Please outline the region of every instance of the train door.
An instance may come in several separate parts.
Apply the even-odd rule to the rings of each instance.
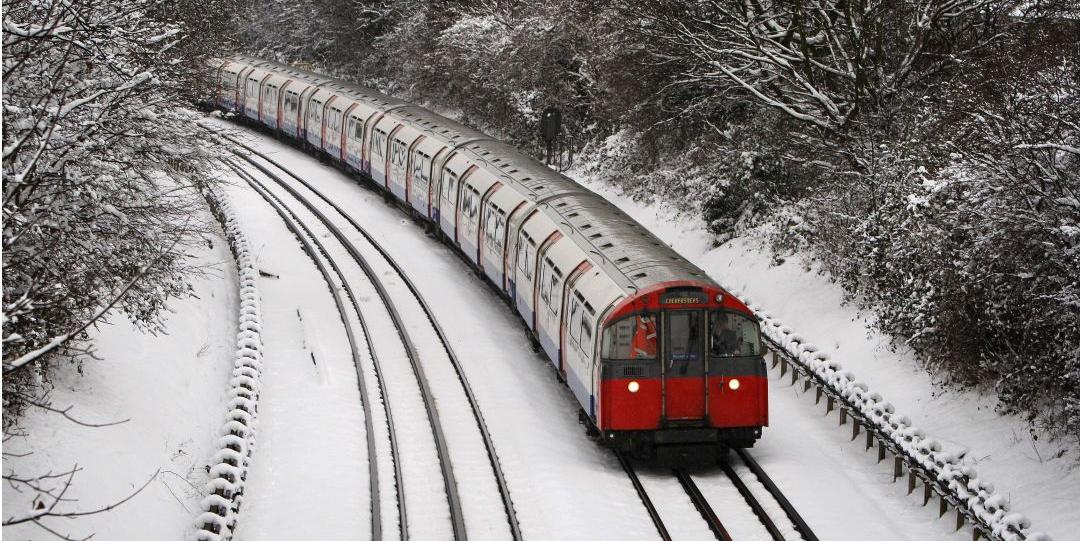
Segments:
[[[408,154],[409,144],[402,139],[403,123],[390,132],[390,141],[389,153],[385,166],[385,187],[396,197],[401,200],[405,200],[406,194],[406,183]]]
[[[543,348],[557,369],[560,369],[560,325],[564,286],[564,273],[557,266],[551,257],[545,256],[541,264],[538,288],[538,301],[535,305],[535,316],[538,336]],[[546,249],[545,254],[552,251]]]
[[[432,159],[428,167],[428,192],[426,202],[427,205],[426,216],[438,226],[439,222],[439,207],[440,203],[439,199],[440,195],[439,190],[440,164],[446,161],[444,155],[449,152],[448,147],[442,146]]]
[[[278,106],[277,108],[279,86],[273,81],[267,81],[263,87],[259,105],[260,115],[259,120],[264,124],[272,128],[276,128],[277,116]]]
[[[461,250],[476,264],[478,253],[476,244],[478,236],[481,201],[482,195],[469,183],[463,180],[461,184],[457,217],[456,236],[456,242]]]
[[[363,135],[364,121],[360,118],[355,113],[347,113],[347,126],[343,140],[343,146],[344,160],[356,170],[365,171],[364,162],[364,154]]]
[[[500,250],[498,257],[502,257],[503,240],[497,242],[497,238],[503,237],[502,230],[506,223],[506,213],[496,205],[492,203],[492,196],[502,187],[502,183],[496,182],[480,197],[479,206],[479,226],[473,239],[476,243],[476,261],[478,266],[485,270],[485,249],[487,245],[490,251]],[[490,274],[490,278],[494,283],[498,282]]]
[[[457,198],[457,194],[459,179],[457,174],[450,167],[445,167],[441,178],[439,202],[439,206],[438,210],[439,216],[438,220],[442,231],[449,239],[454,239],[455,227]]]
[[[664,312],[663,323],[662,369],[666,419],[670,421],[703,419],[705,412],[705,357],[704,353],[705,335],[705,321],[704,312],[700,310],[670,310]]]
[[[518,311],[530,330],[535,330],[535,323],[530,300],[533,296],[534,286],[534,276],[536,265],[537,243],[531,237],[525,227],[521,227],[516,248],[515,268],[511,294],[514,299]]]
[[[513,259],[514,255],[516,234],[513,232],[512,221],[526,205],[525,201],[520,201],[503,220],[502,234],[498,240],[502,248],[499,260],[496,265],[500,279],[496,281],[502,290],[511,300],[515,297],[512,289],[514,281]]]
[[[580,368],[575,372],[578,376],[577,387],[573,386],[573,391],[583,404],[584,409],[588,409],[588,403],[584,402],[586,387],[581,384],[583,372],[582,367],[586,365],[581,360],[580,342],[582,325],[581,318],[587,312],[584,306],[588,306],[582,293],[574,290],[579,280],[592,266],[588,261],[584,261],[571,272],[567,280],[562,299],[563,307],[562,316],[560,322],[560,335],[559,339],[561,355],[560,369],[566,380],[569,365]],[[589,317],[593,318],[594,309],[589,307]]]
[[[331,96],[324,107],[325,112],[322,127],[322,133],[320,145],[321,150],[336,158],[340,158],[341,154],[340,144],[341,140],[340,134],[342,130],[343,110],[343,105],[342,100],[337,100],[338,96]]]
[[[349,164],[348,151],[348,143],[349,137],[353,135],[354,122],[351,114],[356,107],[360,104],[353,102],[345,110],[342,114],[340,122],[340,133],[338,137],[339,153],[337,157],[341,162]]]
[[[241,69],[237,75],[235,102],[233,110],[243,114],[246,101],[247,80],[248,76],[255,68],[249,66]]]
[[[370,177],[377,183],[384,186],[386,182],[387,146],[388,137],[386,132],[378,128],[374,128],[370,137],[369,170]]]
[[[287,96],[287,92],[293,80],[292,79],[288,79],[278,87],[276,91],[277,97],[274,104],[275,110],[275,122],[273,127],[278,130],[282,130],[283,126],[285,110],[284,103]]]
[[[425,157],[421,152],[417,150],[419,146],[427,137],[422,135],[413,140],[408,149],[404,183],[404,195],[403,200],[412,207],[414,202],[411,199],[414,195],[413,185],[415,181],[421,179],[416,179],[419,167],[421,169]],[[426,184],[425,188],[427,191],[427,180],[425,180]]]

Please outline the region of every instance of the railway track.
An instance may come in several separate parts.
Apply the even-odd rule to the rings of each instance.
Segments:
[[[435,427],[439,422],[439,411],[425,375],[424,364],[408,328],[384,282],[343,230],[319,205],[326,205],[349,224],[348,228],[362,236],[369,247],[380,255],[383,261],[406,288],[430,325],[442,351],[452,367],[482,441],[504,509],[511,538],[521,540],[521,534],[508,487],[491,437],[477,401],[448,338],[423,297],[411,279],[372,235],[331,200],[306,181],[273,160],[239,141],[229,138],[246,151],[237,151],[237,156],[300,204],[338,241],[375,287],[410,355],[411,363],[426,400],[426,408]],[[434,430],[434,436],[440,449],[445,491],[451,513],[453,534],[456,539],[466,539],[465,521],[447,441],[442,429]],[[280,171],[317,198],[320,203],[316,203],[274,170]],[[288,207],[264,185],[260,184],[261,194],[268,194],[284,207]],[[402,525],[408,524],[402,511]]]
[[[350,304],[364,334],[366,347],[373,364],[381,397],[386,397],[386,388],[378,356],[372,345],[371,333],[357,301],[358,297],[337,263],[329,257],[325,261],[319,254],[327,254],[325,248],[304,224],[298,221],[268,193],[260,189],[255,179],[235,163],[226,160],[225,164],[258,193],[282,219],[288,229],[299,241],[302,249],[313,262],[328,285],[344,326],[358,378],[358,384],[365,413],[366,436],[368,453],[372,539],[382,539],[382,516],[380,504],[379,470],[376,457],[375,433],[371,413],[372,401],[368,393],[356,337],[346,306],[339,294],[339,283]],[[400,524],[405,524],[405,499],[396,433],[389,401],[383,400],[398,501]],[[336,284],[331,274],[332,270],[339,280]]]
[[[725,476],[744,501],[750,514],[757,518],[762,531],[758,537],[771,539],[775,541],[818,541],[818,538],[757,462],[744,450],[735,450],[732,462],[723,460],[719,465]],[[683,490],[689,503],[703,520],[710,533],[720,541],[733,541],[734,537],[700,487],[701,480],[696,482],[696,476],[686,470],[677,469],[672,471],[672,476]],[[673,538],[656,504],[631,463],[621,455],[617,454],[617,458],[630,479],[639,497],[651,518],[660,537],[667,541]],[[748,473],[742,476],[738,474],[736,468],[746,469]]]

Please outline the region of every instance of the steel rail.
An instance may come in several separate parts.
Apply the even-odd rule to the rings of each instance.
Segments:
[[[727,462],[721,460],[720,465],[724,472],[752,510],[759,520],[767,530],[774,541],[785,541],[784,537],[773,520],[769,516],[761,504],[755,497],[747,486]]]
[[[616,456],[624,470],[628,475],[639,497],[651,518],[661,538],[665,541],[671,541],[671,537],[661,517],[630,463],[621,453],[617,452]]]
[[[336,262],[331,258],[318,239],[298,220],[294,223],[289,218],[288,210],[276,206],[270,198],[274,195],[263,193],[253,177],[236,164],[223,160],[225,164],[233,170],[272,206],[294,236],[300,241],[302,249],[314,263],[328,285],[343,323],[357,374],[362,406],[365,412],[365,422],[369,469],[372,539],[382,539],[382,515],[380,505],[379,476],[371,411],[371,406],[355,336],[342,301],[335,292],[336,288],[326,266],[316,253],[316,249],[323,253],[334,272],[339,278],[357,316],[366,340],[367,349],[372,359],[381,396],[386,398],[387,394],[379,364],[378,357],[373,347],[369,330],[353,291]],[[389,436],[392,462],[394,466],[395,480],[400,510],[400,521],[405,525],[405,493],[401,478],[401,472],[397,442],[394,429],[394,424],[389,401],[385,399],[384,404]],[[405,531],[402,527],[400,538],[405,539]],[[317,244],[314,248],[308,239],[309,237]]]
[[[373,285],[384,304],[403,343],[419,386],[432,429],[434,439],[444,480],[444,486],[450,510],[454,539],[463,540],[467,539],[464,516],[446,438],[440,421],[438,409],[415,344],[410,336],[404,321],[391,299],[390,295],[375,271],[346,237],[326,216],[293,190],[279,177],[249,157],[239,153],[237,154],[258,169],[266,176],[285,188],[308,208],[338,240],[360,267]],[[269,194],[277,200],[277,196]]]
[[[447,354],[465,394],[479,428],[506,512],[508,523],[513,539],[520,541],[522,537],[517,517],[503,470],[493,441],[475,395],[465,375],[458,357],[450,345],[450,341],[427,302],[415,284],[389,253],[374,237],[370,232],[350,216],[337,204],[305,180],[288,169],[252,147],[227,135],[225,137],[282,171],[294,179],[332,208],[366,239],[371,246],[380,254],[402,280],[421,307],[440,340],[443,348]],[[325,215],[297,190],[248,156],[238,153],[243,158],[267,174],[314,213],[327,223],[329,222]],[[339,239],[344,243],[349,242],[343,237]]]
[[[708,502],[688,473],[683,470],[673,470],[673,472],[696,508],[707,524],[715,536],[720,541],[733,541],[732,537],[728,533]]]
[[[750,455],[745,449],[736,449],[735,453],[746,465],[781,507],[800,535],[807,541],[819,541],[817,537],[795,508],[758,463]],[[731,470],[727,463],[722,466]],[[732,476],[735,477],[735,471]]]

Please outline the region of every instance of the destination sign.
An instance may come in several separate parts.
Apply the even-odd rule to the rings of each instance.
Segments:
[[[680,305],[703,304],[707,303],[706,295],[700,292],[678,292],[674,293],[669,293],[662,296],[661,303],[667,305]]]

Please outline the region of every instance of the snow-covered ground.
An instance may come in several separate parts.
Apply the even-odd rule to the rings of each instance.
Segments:
[[[655,531],[627,477],[612,454],[587,437],[577,419],[577,404],[543,357],[533,351],[516,316],[466,264],[376,193],[306,154],[263,135],[246,134],[255,145],[321,189],[378,238],[419,287],[449,335],[487,420],[526,539],[654,539]],[[49,416],[31,414],[32,440],[5,445],[5,452],[25,443],[38,450],[26,463],[57,470],[76,460],[86,470],[75,479],[80,509],[126,496],[159,468],[164,472],[141,494],[116,511],[71,522],[71,533],[107,539],[181,539],[189,537],[224,406],[236,322],[236,278],[223,240],[199,257],[218,264],[219,274],[195,285],[199,298],[174,303],[167,336],[144,337],[123,323],[103,328],[96,339],[104,361],[87,363],[85,376],[62,381],[53,397],[57,404],[75,403],[79,418],[97,422],[131,417],[129,423],[88,430]],[[369,537],[368,460],[357,377],[331,291],[276,213],[244,184],[229,189],[257,257],[263,316],[264,364],[258,441],[238,522],[242,539],[344,539]],[[638,204],[596,180],[584,178],[585,183],[617,204],[723,283],[730,284],[823,348],[935,438],[971,449],[970,461],[1044,531],[1061,541],[1078,539],[1078,445],[1030,442],[1021,421],[993,413],[991,398],[940,390],[906,352],[892,352],[885,338],[867,330],[859,312],[843,303],[840,290],[796,260],[772,267],[770,254],[745,238],[714,249],[697,220],[675,219],[663,206]],[[771,426],[752,453],[822,539],[969,539],[968,531],[954,532],[953,517],[937,519],[935,506],[922,507],[919,492],[907,497],[905,482],[891,483],[891,465],[881,464],[815,403],[813,394],[801,394],[771,373]],[[643,468],[639,474],[677,539],[708,539],[712,535],[668,471]],[[697,483],[729,529],[755,538],[762,530],[720,470],[693,471]],[[393,473],[380,464],[385,537],[396,536]],[[456,469],[461,486],[492,484],[483,456]],[[474,538],[505,537],[499,521],[467,511],[467,527]],[[389,395],[392,404],[411,383],[404,356],[384,375],[397,378]],[[445,510],[423,508],[412,516],[439,531]],[[427,426],[400,426],[410,443],[431,439]],[[373,411],[380,456],[387,454],[383,413]],[[373,302],[359,272],[344,273],[366,303]],[[43,532],[27,527],[3,532],[14,538],[39,538]],[[380,407],[375,379],[366,363],[366,382],[376,408]],[[5,487],[4,514],[11,514],[18,499]],[[447,429],[465,430],[470,420],[461,418]],[[418,471],[439,471],[430,463],[411,465]],[[407,494],[419,481],[406,477]],[[388,338],[385,325],[373,342]],[[433,460],[420,452],[411,461]]]
[[[1008,496],[1013,511],[1022,512],[1033,521],[1035,529],[1062,541],[1079,539],[1079,442],[1063,441],[1033,441],[1023,419],[995,413],[993,395],[942,389],[907,350],[895,351],[886,335],[868,329],[867,315],[844,301],[844,291],[797,256],[775,266],[768,248],[753,238],[740,238],[714,248],[701,220],[678,216],[662,203],[644,204],[623,195],[618,188],[572,170],[569,175],[610,200],[711,275],[769,312],[826,352],[896,407],[898,413],[910,416],[914,424],[945,445],[968,450],[966,461],[977,468],[982,479],[993,481],[998,492]],[[835,425],[837,420],[819,419],[825,410],[811,408],[815,397],[799,397],[797,391],[775,384],[771,397],[771,426],[755,453],[765,461],[776,452],[786,452],[780,440],[789,440],[790,429],[815,431]],[[839,454],[825,453],[824,461],[845,459],[838,466],[873,471],[874,453],[864,454],[862,439],[847,445],[847,430],[834,428],[822,443],[833,441]],[[878,469],[878,490],[905,495],[904,483],[893,489],[886,486],[892,472],[887,464]],[[800,488],[790,488],[792,475],[776,480],[788,494]],[[917,490],[907,503],[920,502]]]
[[[226,405],[225,394],[232,365],[238,306],[235,265],[224,239],[216,236],[212,245],[193,253],[194,263],[207,267],[207,275],[193,282],[195,297],[174,300],[166,317],[168,334],[153,336],[140,333],[123,317],[116,317],[91,334],[100,360],[86,359],[81,375],[62,370],[51,397],[55,408],[73,407],[69,414],[86,423],[104,423],[130,419],[122,424],[97,428],[80,426],[55,414],[31,409],[24,421],[30,437],[4,442],[4,454],[33,451],[32,456],[4,460],[5,473],[14,465],[17,474],[32,475],[70,470],[76,463],[80,468],[66,497],[77,501],[59,505],[57,512],[88,511],[116,503],[150,480],[143,491],[113,511],[72,519],[44,519],[45,526],[78,540],[94,533],[94,539],[182,539],[191,533],[207,477],[205,466],[211,461]],[[20,494],[4,483],[3,508],[5,518],[29,510],[27,490]],[[4,539],[49,539],[53,536],[30,524],[3,528]]]

